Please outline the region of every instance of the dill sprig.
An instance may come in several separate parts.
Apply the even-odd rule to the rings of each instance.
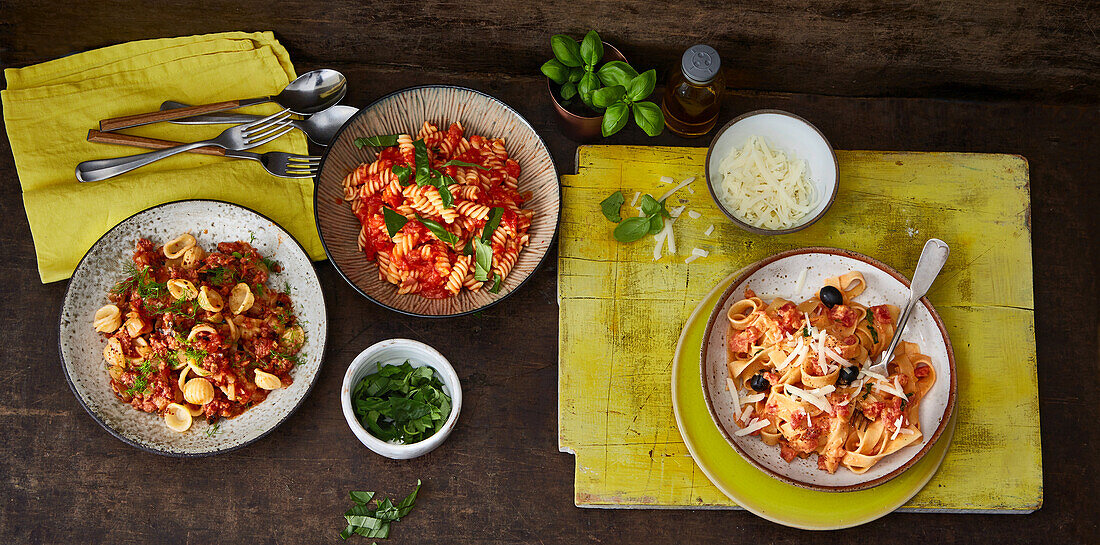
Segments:
[[[135,290],[140,298],[158,298],[166,292],[166,284],[157,282],[149,275],[150,267],[146,266],[139,270],[131,261],[126,264],[126,273],[128,276],[125,280],[118,282],[110,291],[115,294],[121,294],[131,290]]]

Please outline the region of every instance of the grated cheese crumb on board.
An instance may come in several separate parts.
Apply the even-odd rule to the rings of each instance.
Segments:
[[[631,207],[633,207],[637,208],[637,204],[640,197],[640,192],[636,191],[630,204]]]
[[[669,176],[661,176],[659,180],[660,183],[665,184],[670,184],[674,182],[673,178]]]
[[[703,215],[702,214],[698,212],[693,210],[689,210],[688,213],[689,217],[693,219],[697,219],[701,217]]]
[[[679,190],[695,181],[695,177],[689,177],[676,186],[669,190],[658,199],[659,203],[668,200],[666,199]]]
[[[706,236],[710,236],[714,230],[714,226],[712,224],[708,226],[708,227],[704,232],[705,237]]]

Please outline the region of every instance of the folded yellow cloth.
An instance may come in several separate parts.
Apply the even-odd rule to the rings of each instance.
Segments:
[[[134,213],[165,202],[196,198],[217,199],[237,203],[263,213],[287,229],[315,260],[325,258],[313,217],[313,180],[274,178],[256,162],[183,153],[105,181],[78,184],[74,168],[80,161],[130,155],[148,150],[86,142],[87,132],[102,119],[157,110],[165,99],[195,104],[274,95],[296,77],[287,52],[270,32],[254,33],[232,32],[209,35],[138,41],[85,52],[25,68],[4,70],[8,88],[0,92],[5,124],[23,192],[23,198],[35,246],[41,279],[44,283],[68,278],[86,251],[106,231]],[[160,123],[123,130],[128,134],[185,142],[215,137],[226,125],[180,125]],[[297,130],[252,152],[275,150],[307,154],[306,138]],[[263,104],[244,110],[253,113],[271,113],[278,110],[277,104]]]

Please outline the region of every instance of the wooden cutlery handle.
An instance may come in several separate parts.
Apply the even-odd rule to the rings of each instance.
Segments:
[[[181,145],[183,143],[164,140],[107,132],[93,129],[89,131],[87,139],[90,142],[125,145],[151,149],[163,149]],[[225,156],[225,150],[215,146],[209,146],[189,150],[190,153],[194,153],[219,156]]]
[[[183,118],[242,107],[243,100],[234,100],[197,106],[193,106],[113,118],[100,121],[100,131],[112,131],[146,124]]]

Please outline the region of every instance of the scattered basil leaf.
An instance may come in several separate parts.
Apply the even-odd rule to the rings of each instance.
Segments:
[[[610,61],[602,66],[597,72],[599,79],[607,86],[620,85],[626,87],[639,74],[628,64],[621,61]]]
[[[664,126],[664,117],[660,108],[654,103],[647,101],[633,103],[633,109],[634,119],[637,125],[649,136],[656,136],[663,132]]]
[[[494,274],[494,280],[492,288],[488,289],[490,293],[499,293],[502,285],[502,277],[498,274]]]
[[[422,482],[418,479],[417,484],[412,492],[395,506],[389,498],[385,498],[372,508],[369,503],[376,493],[352,491],[350,495],[356,504],[343,515],[348,524],[340,534],[341,539],[345,540],[355,535],[376,539],[388,539],[391,523],[399,521],[410,513],[415,503]]]
[[[569,68],[562,64],[557,58],[551,59],[542,65],[541,72],[554,82],[560,85],[566,83],[569,77]]]
[[[479,164],[471,163],[454,159],[448,161],[440,166],[455,166],[474,167],[478,168],[482,170],[489,171],[489,168]]]
[[[660,214],[650,216],[649,234],[655,235],[660,232],[663,228],[663,220]]]
[[[663,204],[659,202],[650,195],[646,194],[641,197],[639,204],[644,215],[648,216],[652,216],[659,213],[663,208]]]
[[[499,207],[492,208],[489,216],[486,221],[481,238],[483,242],[488,243],[491,241],[492,235],[495,230],[499,225],[505,208]]]
[[[358,149],[362,149],[364,147],[387,147],[397,145],[398,135],[394,134],[389,135],[379,135],[355,138],[354,143]]]
[[[596,106],[606,108],[623,99],[626,93],[626,88],[622,86],[616,85],[614,86],[604,87],[593,92],[592,101]]]
[[[398,180],[401,185],[408,185],[410,177],[412,173],[412,168],[406,165],[394,165],[390,170],[397,176]]]
[[[580,52],[580,46],[575,39],[563,34],[559,34],[551,37],[551,46],[557,60],[567,67],[579,67],[583,65],[583,61]]]
[[[586,65],[593,66],[599,62],[603,56],[604,50],[602,41],[595,30],[590,30],[582,40],[579,51],[582,59]]]
[[[432,220],[417,215],[417,220],[427,228],[441,241],[453,246],[458,244],[459,240],[454,234],[449,232],[440,224]]]
[[[633,217],[623,220],[615,229],[613,233],[614,238],[621,242],[633,242],[639,240],[649,232],[651,218],[644,217]]]
[[[483,282],[488,281],[492,267],[492,262],[493,252],[490,244],[479,239],[473,239],[475,254],[475,270],[474,277],[476,281]]]
[[[613,193],[600,203],[601,209],[605,217],[610,221],[614,223],[619,223],[622,219],[620,214],[620,210],[625,201],[622,190]]]
[[[425,143],[423,139],[419,139],[413,142],[414,148],[415,170],[415,179],[418,186],[423,186],[430,182],[431,176],[431,169],[428,151]]]
[[[408,220],[405,216],[387,207],[383,206],[383,214],[387,232],[391,239],[396,235],[407,222]]]
[[[655,88],[656,78],[656,73],[653,68],[633,78],[626,87],[626,95],[631,101],[636,102],[643,100],[651,94]]]
[[[626,125],[628,118],[629,108],[625,103],[617,102],[607,107],[602,120],[601,127],[602,136],[606,137],[610,136],[621,130]]]

